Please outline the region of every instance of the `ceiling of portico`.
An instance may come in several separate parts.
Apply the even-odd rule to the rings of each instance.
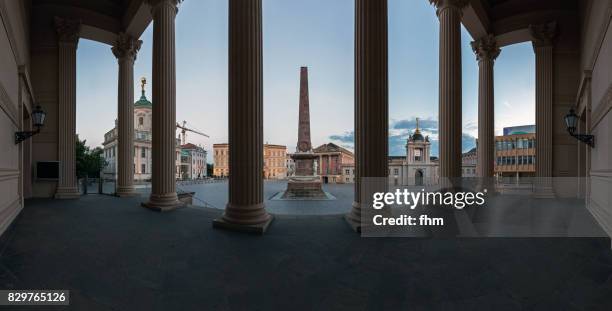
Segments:
[[[498,43],[505,45],[531,40],[527,29],[530,24],[535,24],[547,22],[558,19],[561,16],[566,16],[569,14],[576,14],[578,11],[578,0],[472,0],[470,5],[464,12],[463,24],[470,33],[474,39],[476,39],[485,35],[491,33],[498,37]]]
[[[32,8],[38,11],[38,14],[51,15],[75,19],[80,19],[83,25],[82,33],[81,37],[101,42],[111,44],[115,41],[116,35],[120,32],[126,32],[138,38],[150,22],[151,18],[144,0],[32,0]]]
[[[538,12],[571,10],[577,8],[577,4],[576,0],[485,0],[485,8],[487,9],[489,17],[492,21],[500,21],[504,19],[525,15],[532,15]]]
[[[123,16],[129,2],[129,0],[90,0],[86,1],[78,0],[33,0],[33,5],[47,5],[60,6],[80,9],[94,12],[120,20]]]

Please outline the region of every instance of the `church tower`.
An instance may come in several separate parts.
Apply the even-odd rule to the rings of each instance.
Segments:
[[[407,141],[406,148],[406,162],[409,164],[430,164],[430,144],[429,137],[425,137],[421,134],[419,126],[419,118],[416,118],[416,128],[413,134],[409,136]]]

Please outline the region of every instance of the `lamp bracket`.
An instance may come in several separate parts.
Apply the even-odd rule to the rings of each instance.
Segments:
[[[18,144],[27,139],[40,132],[40,130],[35,130],[37,131],[25,131],[15,132],[15,144]]]
[[[570,135],[583,142],[588,145],[592,148],[594,147],[594,135],[580,134],[570,133]]]

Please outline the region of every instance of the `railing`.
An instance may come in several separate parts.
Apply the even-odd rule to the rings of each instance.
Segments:
[[[189,196],[192,200],[192,205],[202,206],[206,208],[209,208],[218,209],[217,207],[197,197],[194,192],[189,192],[182,189],[177,185],[176,189],[177,193],[177,195],[181,196],[181,195],[185,196]],[[193,202],[194,198],[200,204],[194,204]]]

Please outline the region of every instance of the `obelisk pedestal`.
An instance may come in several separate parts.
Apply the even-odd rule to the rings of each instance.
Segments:
[[[313,152],[312,147],[310,133],[309,101],[308,84],[308,67],[301,67],[300,76],[300,90],[299,113],[298,141],[296,151],[291,157],[294,161],[296,167],[294,176],[290,177],[286,191],[281,198],[288,199],[311,198],[328,198],[322,189],[321,180],[316,174],[315,169],[314,162],[317,157]]]

